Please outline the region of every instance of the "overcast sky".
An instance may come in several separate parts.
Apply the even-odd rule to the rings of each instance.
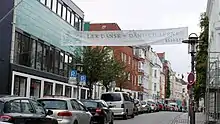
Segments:
[[[207,0],[71,0],[74,2],[84,11],[85,15],[85,21],[89,21],[92,23],[116,23],[120,26],[122,30],[135,30],[172,28],[183,27],[189,27],[189,33],[195,32],[199,33],[200,30],[198,25],[199,21],[200,14],[206,10]],[[188,45],[174,45],[152,46],[156,52],[166,52],[166,59],[170,61],[172,66],[172,69],[178,73],[185,74],[190,71],[190,57],[187,52],[188,50]]]

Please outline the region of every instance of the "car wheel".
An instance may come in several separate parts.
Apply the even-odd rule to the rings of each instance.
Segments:
[[[134,118],[135,116],[134,111],[133,114],[132,113],[131,118]]]
[[[127,112],[123,115],[123,119],[125,120],[129,119],[128,118]]]
[[[77,124],[79,123],[75,120],[73,124]]]
[[[112,115],[111,120],[112,121],[108,124],[114,124],[114,115]]]

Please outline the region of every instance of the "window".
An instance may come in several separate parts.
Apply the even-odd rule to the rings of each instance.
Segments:
[[[50,8],[51,8],[51,0],[47,0],[46,6]]]
[[[71,15],[71,25],[74,26],[75,26],[75,16],[73,12]]]
[[[44,82],[44,94],[45,96],[50,95],[52,95],[53,85],[52,83],[48,82]]]
[[[49,73],[50,64],[51,66],[50,59],[50,47],[48,45],[44,45],[43,54],[43,69],[44,71],[48,71]]]
[[[21,103],[22,113],[30,114],[35,112],[30,103],[29,100],[21,100]]]
[[[124,60],[125,64],[127,60],[127,55],[125,53],[124,55]]]
[[[68,77],[68,72],[69,74],[68,69],[68,61],[69,57],[66,53],[65,55],[64,62],[64,76],[67,77]]]
[[[123,96],[125,101],[130,101],[130,99],[128,95],[124,93],[122,94]]]
[[[121,60],[124,61],[124,56],[122,52],[121,55]]]
[[[56,84],[55,91],[55,95],[62,95],[63,93],[63,85],[60,84]]]
[[[67,102],[63,100],[53,99],[41,99],[37,101],[42,104],[43,106],[44,104],[44,108],[47,109],[62,110],[67,110],[68,109],[67,104]]]
[[[50,72],[54,73],[54,65],[55,61],[54,63],[55,57],[55,49],[52,45],[50,48],[50,50],[49,54],[50,52],[49,61],[50,64],[48,65],[49,71]]]
[[[57,13],[57,0],[52,0],[53,4],[52,2],[52,11],[56,13]]]
[[[185,93],[185,88],[184,89],[183,87],[182,92]]]
[[[129,56],[128,60],[128,64],[131,64],[131,57]]]
[[[14,95],[22,96],[26,96],[26,92],[27,78],[25,77],[18,76],[16,75],[14,79]]]
[[[63,14],[62,12],[62,17],[65,21],[66,19],[66,15],[67,11],[66,6],[63,6],[63,11],[62,9]]]
[[[69,10],[67,8],[67,22],[70,23],[71,21],[71,14]]]
[[[30,93],[30,96],[38,97],[39,98],[40,97],[41,87],[41,81],[39,80],[31,79]]]
[[[55,66],[54,64],[55,68],[54,66],[54,72],[55,74],[59,74],[59,64],[60,58],[60,54],[59,50],[56,49],[55,52]]]
[[[119,93],[105,93],[107,94],[102,94],[101,99],[107,102],[112,101],[121,101],[121,94]]]
[[[157,70],[154,70],[154,76],[156,79],[157,75]]]
[[[156,83],[154,83],[154,91],[156,91]]]
[[[80,17],[79,22],[79,31],[81,31],[83,26],[83,21]]]
[[[58,3],[57,10],[57,14],[60,16],[62,16],[62,5],[59,1]]]
[[[31,100],[31,102],[36,111],[36,114],[41,114],[45,115],[46,114],[45,110],[41,104],[33,100]]]
[[[22,36],[21,34],[16,32],[15,34],[15,38],[14,49],[14,63],[20,64],[19,63],[19,61],[20,57],[19,59],[21,50],[20,48]]]
[[[63,77],[64,73],[64,52],[60,52],[60,64],[59,71],[59,75],[62,75]]]
[[[80,108],[78,102],[74,100],[71,100],[71,105],[74,110],[80,110]]]
[[[140,75],[138,75],[138,83],[141,84],[142,84],[142,76]]]
[[[71,97],[71,95],[72,87],[68,86],[66,86],[65,89],[65,96],[70,97]]]
[[[12,100],[14,101],[7,102],[5,105],[5,113],[21,113],[22,109],[21,111],[21,104],[20,100]]]
[[[98,102],[92,101],[82,101],[82,102],[84,105],[85,106],[88,108],[95,108],[99,107],[98,104]]]
[[[134,85],[136,85],[137,79],[135,74],[134,79]]]
[[[75,15],[75,27],[78,31],[79,29],[79,20],[78,16]]]
[[[42,64],[43,50],[43,44],[40,42],[37,43],[37,48],[36,61],[36,69],[41,70],[42,68]]]
[[[68,77],[70,72],[73,68],[73,63],[72,56],[69,56],[69,60],[67,61],[69,61],[68,66],[69,70],[68,68]]]
[[[35,61],[36,59],[36,40],[31,39],[32,44],[31,53],[30,64],[31,62],[31,67],[34,68],[36,67]]]
[[[46,4],[46,0],[40,0],[41,3],[45,5]]]
[[[132,79],[131,78],[131,75],[129,71],[128,76],[128,80]]]
[[[29,66],[30,68],[30,60],[31,50],[29,46],[30,42],[30,38],[28,36],[24,35],[22,35],[22,39],[20,43],[20,51],[19,60],[19,64],[26,66]]]

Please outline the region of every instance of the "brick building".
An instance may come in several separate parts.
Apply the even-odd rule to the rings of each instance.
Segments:
[[[140,72],[138,72],[138,62],[140,61],[139,57],[135,56],[134,53],[133,48],[129,46],[114,46],[110,48],[112,48],[114,52],[114,56],[119,60],[125,63],[126,67],[126,72],[130,73],[129,74],[128,79],[126,83],[123,83],[123,89],[127,89],[133,91],[137,91],[142,90],[141,89],[138,82],[138,74],[139,76]],[[87,25],[87,29],[88,27],[90,31],[106,31],[121,30],[119,26],[115,23],[94,23],[92,24]],[[119,87],[120,82],[116,82],[116,87]],[[137,92],[132,95],[136,98],[138,94],[137,95]]]

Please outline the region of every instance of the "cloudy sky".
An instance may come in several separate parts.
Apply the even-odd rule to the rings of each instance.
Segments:
[[[206,11],[207,0],[71,0],[74,2],[85,12],[85,21],[89,21],[92,23],[118,23],[122,30],[139,30],[171,28],[184,27],[189,27],[189,33],[195,32],[199,33],[200,30],[198,25],[199,21],[200,13]],[[181,45],[174,45],[152,46],[156,52],[166,52],[166,58],[171,62],[173,70],[181,74],[185,74],[190,71],[190,57],[187,52],[188,50],[188,46],[183,44]]]

